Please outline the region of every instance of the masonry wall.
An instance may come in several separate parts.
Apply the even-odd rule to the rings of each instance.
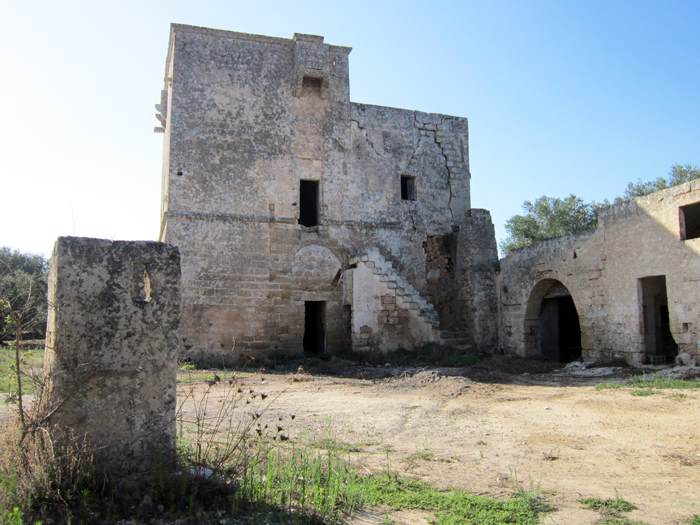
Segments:
[[[348,48],[325,44],[321,36],[297,35],[291,40],[177,25],[172,28],[168,63],[172,67],[166,136],[167,192],[160,238],[180,247],[183,260],[183,333],[187,356],[238,357],[264,350],[296,353],[302,350],[304,301],[327,301],[327,347],[339,351],[351,345],[349,313],[342,300],[342,278],[351,257],[374,247],[422,294],[438,300],[447,288],[434,279],[426,253],[432,251],[430,239],[453,234],[465,226],[470,207],[467,120],[460,118],[349,102]],[[307,227],[298,224],[300,179],[320,182],[319,226]],[[401,200],[400,175],[415,176],[417,199]],[[304,76],[319,79],[320,89],[304,84]]]
[[[47,397],[43,400],[57,439],[84,438],[95,454],[99,465],[122,478],[153,466],[155,461],[166,461],[175,441],[176,363],[180,348],[178,333],[180,293],[180,260],[177,248],[162,243],[148,242],[123,242],[60,236],[56,243],[50,264],[49,285],[49,312],[44,369],[50,381]]]
[[[613,207],[601,216],[597,230],[589,234],[553,240],[518,251],[501,260],[501,270],[498,283],[501,326],[501,347],[504,351],[524,355],[537,355],[537,343],[533,338],[546,281],[557,280],[568,289],[575,303],[581,325],[583,357],[590,360],[621,358],[633,364],[642,363],[645,359],[643,314],[639,279],[651,276],[666,276],[670,326],[673,337],[681,352],[697,354],[700,347],[700,257],[700,239],[681,240],[679,216],[679,207],[700,201],[700,182],[691,182]]]

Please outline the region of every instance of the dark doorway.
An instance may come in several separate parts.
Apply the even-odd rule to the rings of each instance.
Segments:
[[[581,357],[581,334],[578,315],[573,300],[562,285],[556,288],[543,299],[539,319],[539,337],[540,355],[546,359],[563,363],[569,362]]]
[[[319,225],[319,181],[301,180],[300,185],[299,201],[300,205],[299,224],[309,227]]]
[[[305,353],[318,354],[323,353],[325,349],[325,302],[319,301],[305,301],[305,327],[303,341],[303,345]]]
[[[665,276],[652,276],[639,279],[642,308],[642,315],[645,352],[651,362],[656,363],[671,361],[677,355],[678,349],[677,345],[673,338],[670,328],[668,301]]]

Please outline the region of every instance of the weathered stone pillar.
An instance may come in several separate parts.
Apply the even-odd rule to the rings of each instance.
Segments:
[[[494,228],[489,211],[480,209],[471,209],[467,214],[464,227],[458,234],[458,246],[456,276],[460,299],[465,307],[465,313],[475,349],[484,352],[494,352],[498,346],[498,303],[496,277],[499,267],[498,256]]]
[[[44,367],[48,380],[45,411],[55,410],[49,421],[57,440],[71,434],[85,440],[94,452],[98,467],[114,474],[141,473],[158,463],[171,460],[175,438],[176,382],[176,362],[180,343],[178,333],[180,302],[180,257],[177,247],[158,242],[131,242],[69,237],[60,237],[56,242],[50,264],[49,283],[49,316]]]

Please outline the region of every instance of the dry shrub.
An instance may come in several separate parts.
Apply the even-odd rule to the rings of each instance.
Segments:
[[[242,381],[234,374],[223,382],[218,376],[202,385],[190,385],[181,398],[177,419],[179,436],[178,440],[181,468],[188,468],[196,473],[199,469],[208,476],[213,475],[229,480],[234,480],[244,471],[250,460],[250,456],[255,453],[260,438],[284,439],[283,428],[270,420],[266,422],[267,412],[278,396],[271,397],[265,392],[244,385]],[[189,405],[191,409],[185,412],[184,406]],[[262,375],[260,382],[265,383]]]
[[[212,380],[191,384],[182,396],[175,421],[179,434],[176,461],[154,462],[154,468],[134,481],[112,478],[99,467],[105,450],[90,450],[85,439],[78,435],[69,436],[62,430],[59,439],[50,423],[51,411],[60,410],[60,405],[48,411],[40,400],[45,390],[43,384],[38,384],[33,404],[25,414],[24,425],[15,417],[0,424],[0,525],[19,525],[50,517],[52,523],[78,523],[111,522],[127,517],[147,520],[156,516],[166,515],[175,518],[195,516],[217,510],[232,510],[246,504],[240,500],[240,482],[251,463],[257,463],[261,439],[284,441],[288,438],[277,418],[267,418],[267,411],[276,398],[242,383],[235,375],[222,382],[217,376]],[[163,458],[173,458],[165,451]],[[189,411],[182,410],[187,402]]]
[[[60,445],[54,442],[46,427],[33,428],[31,432],[24,431],[19,424],[18,419],[14,418],[3,423],[0,429],[0,516],[16,508],[20,509],[29,517],[38,517],[44,515],[69,516],[78,501],[99,486],[99,481],[94,474],[92,453],[88,449],[83,440],[77,438],[63,439]]]

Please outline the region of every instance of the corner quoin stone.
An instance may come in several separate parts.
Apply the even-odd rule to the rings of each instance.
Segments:
[[[96,455],[97,466],[113,473],[144,472],[155,460],[162,461],[175,449],[176,365],[180,342],[178,334],[180,312],[180,256],[177,247],[157,242],[131,242],[69,237],[58,237],[50,263],[49,284],[49,311],[44,369],[48,376],[47,410],[56,409],[49,421],[57,436],[65,436],[67,432],[86,441]]]

